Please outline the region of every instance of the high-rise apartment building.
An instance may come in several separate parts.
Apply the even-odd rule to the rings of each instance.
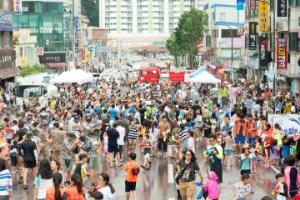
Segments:
[[[111,35],[119,38],[122,37],[128,38],[128,40],[134,40],[140,38],[140,40],[148,40],[146,39],[141,39],[146,37],[151,40],[151,37],[156,37],[167,38],[175,29],[181,14],[194,8],[202,7],[203,5],[202,0],[99,0],[99,19],[100,27],[108,30]]]

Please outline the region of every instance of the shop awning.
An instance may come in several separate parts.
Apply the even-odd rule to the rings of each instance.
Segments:
[[[67,67],[67,63],[47,63],[47,66],[50,68],[62,68]]]
[[[0,24],[0,31],[12,31],[17,29],[10,24]]]

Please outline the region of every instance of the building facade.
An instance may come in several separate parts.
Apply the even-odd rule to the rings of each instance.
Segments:
[[[14,28],[12,25],[13,2],[13,0],[3,0],[1,1],[0,2],[0,84],[4,84],[7,81],[13,81],[13,78],[17,75],[18,71],[15,64],[15,51],[13,47],[13,32]]]
[[[68,66],[68,62],[69,58],[72,58],[73,40],[74,35],[72,29],[73,29],[72,16],[72,2],[65,0],[27,0],[23,0],[21,12],[14,15],[14,26],[18,29],[25,29],[30,30],[29,36],[36,36],[36,42],[35,47],[39,58],[39,62],[56,71],[64,71]]]
[[[201,0],[130,0],[125,1],[117,0],[99,0],[99,20],[100,28],[108,30],[113,39],[130,42],[131,41],[139,43],[142,45],[156,41],[165,41],[168,37],[175,29],[180,17],[183,12],[191,10],[191,8],[196,8],[203,5]]]
[[[228,0],[224,5],[224,1],[218,0],[208,0],[210,1],[205,1],[204,10],[208,13],[209,17],[208,28],[208,32],[205,36],[205,49],[207,53],[205,58],[209,64],[208,66],[210,71],[215,74],[222,79],[223,72],[229,70],[230,66],[234,68],[234,71],[238,71],[241,67],[241,60],[243,56],[244,51],[243,50],[245,45],[244,38],[241,33],[244,22],[244,10],[237,10],[236,0]]]
[[[247,74],[248,78],[252,78],[258,80],[263,80],[268,83],[268,87],[276,91],[283,89],[290,89],[292,93],[296,93],[300,91],[300,36],[299,32],[300,28],[300,0],[292,0],[286,1],[284,0],[272,1],[265,3],[262,1],[257,1],[249,0],[245,6],[246,10],[245,14],[246,18],[245,29],[246,53],[245,54],[245,65],[247,68]],[[268,17],[266,21],[262,21],[263,15],[262,9],[266,10]]]

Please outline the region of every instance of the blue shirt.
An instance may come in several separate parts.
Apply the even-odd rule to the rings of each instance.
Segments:
[[[117,110],[116,112],[115,108],[110,108],[108,112],[109,112],[110,118],[110,120],[115,120],[117,114]]]

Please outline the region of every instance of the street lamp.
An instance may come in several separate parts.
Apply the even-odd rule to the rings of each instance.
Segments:
[[[225,26],[229,28],[231,37],[231,68],[230,66],[231,79],[234,84],[235,80],[234,82],[234,76],[233,61],[233,29],[229,26]]]

